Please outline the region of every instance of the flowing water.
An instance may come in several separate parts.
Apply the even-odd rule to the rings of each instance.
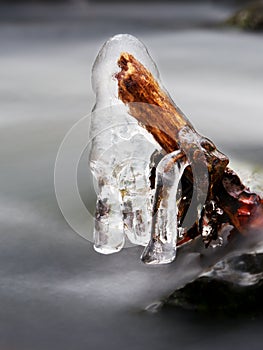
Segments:
[[[262,122],[263,104],[262,99],[263,83],[262,76],[263,48],[261,35],[207,27],[208,23],[219,21],[230,13],[232,9],[204,4],[189,13],[189,5],[162,7],[150,11],[147,18],[140,19],[143,7],[130,6],[128,12],[123,5],[116,16],[118,7],[88,6],[80,2],[81,10],[30,7],[20,10],[5,7],[1,14],[0,48],[1,100],[0,124],[1,128],[1,212],[1,244],[0,248],[1,278],[0,346],[4,349],[111,349],[115,348],[136,349],[161,349],[181,347],[185,349],[227,349],[240,348],[261,349],[263,317],[219,320],[204,317],[191,311],[159,308],[161,299],[198,276],[230,252],[221,250],[205,252],[201,260],[199,241],[190,248],[179,249],[176,263],[164,266],[145,266],[139,260],[143,248],[131,247],[111,256],[102,256],[94,251],[91,243],[77,235],[66,222],[57,205],[53,183],[54,164],[59,146],[67,131],[83,116],[89,113],[95,101],[90,82],[92,64],[101,45],[112,33],[129,32],[143,40],[155,58],[167,89],[197,129],[214,141],[218,148],[234,159],[243,169],[262,172]],[[95,196],[91,175],[87,170],[87,153],[83,152],[78,176],[80,194],[90,210],[94,210]],[[73,203],[68,208],[89,237],[93,229],[92,220],[82,216]],[[239,251],[253,250],[257,242],[252,241],[249,248],[240,241]],[[64,173],[65,184],[69,174]]]

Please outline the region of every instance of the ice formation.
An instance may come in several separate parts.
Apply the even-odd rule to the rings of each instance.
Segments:
[[[106,42],[99,53],[94,65],[92,79],[93,88],[96,94],[96,104],[93,110],[90,131],[90,138],[92,142],[90,157],[90,166],[98,185],[98,190],[95,219],[94,242],[95,250],[104,254],[108,254],[120,251],[124,247],[126,239],[133,244],[146,245],[150,238],[150,229],[153,191],[150,186],[151,156],[161,148],[156,142],[144,129],[140,127],[118,98],[117,84],[114,76],[119,70],[117,63],[120,53],[124,50],[128,50],[137,56],[158,78],[158,72],[145,47],[141,42],[129,35],[118,35]]]
[[[148,264],[170,263],[176,258],[176,249],[178,230],[177,218],[178,210],[176,201],[176,197],[180,180],[187,165],[189,165],[187,160],[184,154],[181,158],[182,151],[178,150],[167,155],[161,160],[157,167],[156,176],[157,187],[153,209],[152,228],[151,238],[147,246],[142,255],[142,261]]]
[[[119,71],[118,60],[122,52],[128,52],[136,57],[145,68],[153,75],[155,80],[164,91],[156,66],[150,57],[144,45],[131,35],[117,35],[105,43],[98,55],[93,68],[93,88],[96,94],[96,103],[92,115],[90,139],[93,141],[90,156],[90,165],[97,182],[98,189],[95,220],[94,241],[95,250],[104,254],[108,254],[120,251],[124,247],[126,238],[133,244],[147,246],[142,255],[142,259],[145,263],[152,264],[167,263],[173,261],[176,255],[176,245],[179,228],[177,224],[177,209],[176,196],[184,170],[189,164],[186,156],[177,158],[182,152],[176,151],[164,156],[160,146],[154,139],[130,114],[127,108],[119,99],[116,75]],[[188,122],[186,127],[180,132],[179,139],[181,143],[181,147],[190,160],[194,163],[189,144],[201,149],[194,131]],[[156,168],[155,186],[151,185],[152,168]],[[200,190],[200,184],[195,184],[199,189],[198,193],[206,193],[207,188]]]
[[[157,68],[142,43],[131,35],[117,35],[105,43],[96,60],[93,69],[93,88],[96,94],[96,102],[92,115],[90,134],[91,144],[90,161],[91,169],[96,180],[98,188],[94,232],[94,249],[100,253],[108,254],[120,251],[128,240],[132,244],[146,246],[141,258],[146,264],[160,264],[172,262],[175,258],[177,246],[201,236],[205,246],[215,247],[223,243],[221,234],[224,227],[230,224],[234,227],[230,234],[244,232],[249,228],[256,230],[262,226],[263,200],[244,186],[235,172],[227,167],[229,160],[210,140],[198,134],[179,108],[175,105],[162,85]]]

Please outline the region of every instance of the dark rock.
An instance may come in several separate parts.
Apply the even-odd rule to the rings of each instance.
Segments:
[[[261,302],[263,293],[263,282],[262,278],[263,264],[263,254],[245,254],[240,257],[236,257],[229,260],[221,271],[221,273],[214,269],[209,275],[201,277],[193,282],[188,284],[184,287],[174,292],[166,301],[166,306],[173,306],[193,310],[214,316],[249,317],[253,317],[263,315],[263,307]],[[235,277],[243,275],[243,280]]]
[[[241,9],[232,16],[226,21],[226,24],[234,26],[242,29],[249,30],[263,30],[263,2],[261,1],[249,5]]]

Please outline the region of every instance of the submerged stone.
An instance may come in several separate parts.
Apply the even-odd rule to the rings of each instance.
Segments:
[[[180,289],[176,290],[166,301],[166,307],[174,306],[217,316],[238,317],[242,316],[251,317],[263,315],[263,307],[261,302],[263,290],[263,253],[258,254],[246,254],[223,261],[219,263],[208,273],[204,275]]]

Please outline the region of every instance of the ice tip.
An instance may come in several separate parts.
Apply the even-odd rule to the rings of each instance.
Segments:
[[[99,51],[92,68],[92,83],[93,91],[96,92],[101,80],[112,79],[118,71],[118,65],[117,63],[122,53],[126,52],[132,55],[144,65],[149,70],[153,73],[157,80],[159,79],[159,73],[156,65],[152,59],[145,45],[141,40],[134,36],[130,34],[126,33],[121,33],[113,36],[108,39],[103,45]]]
[[[120,34],[116,34],[109,39],[108,40],[106,43],[110,41],[118,40],[122,40],[126,38],[127,39],[138,41],[140,41],[139,39],[132,35],[128,33],[118,33]]]

